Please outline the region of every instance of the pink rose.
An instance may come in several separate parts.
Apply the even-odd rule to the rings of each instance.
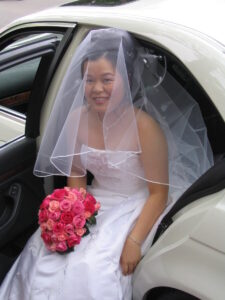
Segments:
[[[73,218],[73,223],[76,229],[78,229],[83,228],[86,222],[86,220],[84,216],[82,215],[78,215]]]
[[[76,188],[70,188],[70,191],[74,193],[75,194],[79,193],[79,190]]]
[[[50,245],[46,245],[48,250],[52,251],[50,252],[55,252],[56,250],[56,245],[57,244],[53,243]]]
[[[57,234],[53,233],[51,236],[51,239],[53,243],[58,243],[58,238]]]
[[[55,212],[50,212],[48,213],[48,217],[54,221],[60,220],[59,219],[61,215],[60,211],[53,211]]]
[[[64,229],[65,225],[61,222],[57,222],[59,223],[55,223],[53,227],[53,231],[56,233],[58,233],[64,231]]]
[[[71,210],[72,205],[71,201],[67,200],[62,200],[60,203],[60,208],[63,212],[67,212]]]
[[[83,203],[79,200],[78,200],[74,202],[72,209],[73,213],[77,215],[80,214],[82,214],[84,211],[84,207]]]
[[[72,235],[74,234],[74,226],[71,224],[66,224],[64,229],[67,234]]]
[[[64,233],[57,234],[57,237],[58,241],[66,241],[68,237],[68,235],[67,234],[63,232]]]
[[[86,228],[78,228],[80,229],[76,229],[75,231],[78,236],[82,237],[86,232]]]
[[[82,202],[84,199],[83,195],[82,195],[78,189],[73,188],[73,189],[70,190],[76,195],[76,200],[78,200]]]
[[[56,244],[56,251],[63,252],[67,250],[67,246],[65,241],[63,241]]]
[[[38,215],[39,219],[39,224],[44,222],[47,221],[48,217],[48,211],[45,209],[41,210],[40,209]]]
[[[48,219],[47,223],[46,221],[47,229],[50,231],[54,230],[53,229],[53,227],[55,223],[52,219]]]
[[[95,211],[98,211],[99,210],[101,206],[100,202],[97,202],[95,205]]]
[[[86,195],[86,190],[85,189],[81,187],[79,190],[79,191],[81,194],[84,199]]]
[[[49,206],[49,211],[52,212],[59,211],[60,209],[59,205],[59,201],[53,200],[54,201],[50,201]]]
[[[52,241],[51,238],[50,234],[49,234],[45,232],[44,231],[41,235],[42,238],[46,244],[51,244]]]
[[[81,239],[81,237],[76,235],[72,235],[74,236],[70,236],[67,241],[67,243],[69,248],[73,247],[78,244],[80,243]]]
[[[60,218],[61,222],[65,223],[66,224],[72,223],[73,219],[73,215],[74,216],[71,212],[65,212],[63,213],[62,213]]]
[[[85,219],[86,219],[90,218],[92,214],[88,211],[85,211],[84,214]]]
[[[74,192],[70,191],[68,191],[68,195],[64,197],[66,198],[65,199],[69,200],[69,201],[73,202],[77,200],[77,196]]]

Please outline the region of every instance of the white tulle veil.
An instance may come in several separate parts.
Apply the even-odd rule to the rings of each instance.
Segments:
[[[197,103],[167,71],[166,58],[151,54],[148,49],[143,47],[128,33],[117,29],[109,28],[93,30],[89,32],[74,54],[58,92],[41,144],[34,170],[34,174],[38,176],[60,175],[76,177],[86,175],[89,157],[88,153],[94,148],[100,149],[109,154],[105,162],[110,168],[116,168],[122,172],[150,182],[169,185],[171,190],[176,192],[178,196],[213,164],[212,152],[208,141],[206,128]],[[139,134],[139,120],[144,117],[152,119],[162,131],[167,145],[167,150],[157,144],[157,139],[149,141],[152,146],[147,161],[149,171],[145,172],[143,168],[131,170],[129,162],[136,155],[141,155],[143,150]],[[102,59],[109,63],[115,74],[97,74],[95,62]],[[111,86],[111,94],[104,93],[98,95],[98,88],[102,89],[101,85]],[[92,92],[91,96],[87,96],[87,89]],[[126,158],[118,153],[127,153]],[[102,115],[101,107],[106,107]],[[166,154],[166,167],[165,164],[165,152]]]

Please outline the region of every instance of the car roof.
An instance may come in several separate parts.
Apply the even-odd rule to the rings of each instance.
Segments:
[[[191,0],[187,1],[173,0],[139,0],[122,5],[110,7],[76,6],[63,6],[42,11],[25,17],[15,21],[15,25],[26,22],[43,21],[54,21],[79,22],[100,25],[113,26],[112,19],[117,20],[117,27],[125,28],[126,20],[132,21],[139,20],[151,21],[154,20],[162,22],[172,26],[178,26],[201,33],[218,42],[225,45],[225,36],[224,32],[225,24],[225,19],[223,16],[225,9],[225,0]],[[131,31],[135,32],[135,23],[133,29],[131,26]]]

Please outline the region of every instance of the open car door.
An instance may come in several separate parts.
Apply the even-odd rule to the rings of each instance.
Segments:
[[[33,176],[33,168],[36,157],[36,138],[39,134],[39,120],[41,107],[49,84],[63,51],[67,48],[74,30],[75,24],[67,26],[39,28],[35,31],[28,28],[23,31],[19,30],[8,34],[0,45],[0,108],[2,115],[0,113],[0,135],[5,137],[1,139],[0,150],[0,267],[0,281],[2,281],[9,268],[23,248],[27,240],[37,227],[37,218],[39,205],[45,195],[43,183],[43,179]]]

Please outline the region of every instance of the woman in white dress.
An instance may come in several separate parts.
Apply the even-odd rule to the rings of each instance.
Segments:
[[[196,103],[188,95],[182,94],[183,105],[174,104],[161,85],[167,71],[160,58],[151,54],[137,43],[128,33],[121,30],[109,28],[90,31],[75,53],[69,66],[56,98],[54,107],[43,138],[34,171],[37,176],[63,175],[68,177],[67,186],[87,188],[102,205],[97,218],[97,224],[91,228],[91,233],[82,239],[73,252],[62,255],[48,251],[40,237],[40,228],[36,231],[9,272],[0,289],[0,299],[20,300],[37,299],[71,300],[96,299],[128,300],[132,298],[132,274],[141,258],[150,245],[161,214],[166,212],[184,190],[205,171],[212,165],[211,151],[207,140],[205,127]],[[152,99],[147,99],[143,77],[149,80],[148,88],[152,90]],[[91,186],[87,186],[87,169],[95,176]],[[198,119],[198,125],[192,123],[195,115]]]

